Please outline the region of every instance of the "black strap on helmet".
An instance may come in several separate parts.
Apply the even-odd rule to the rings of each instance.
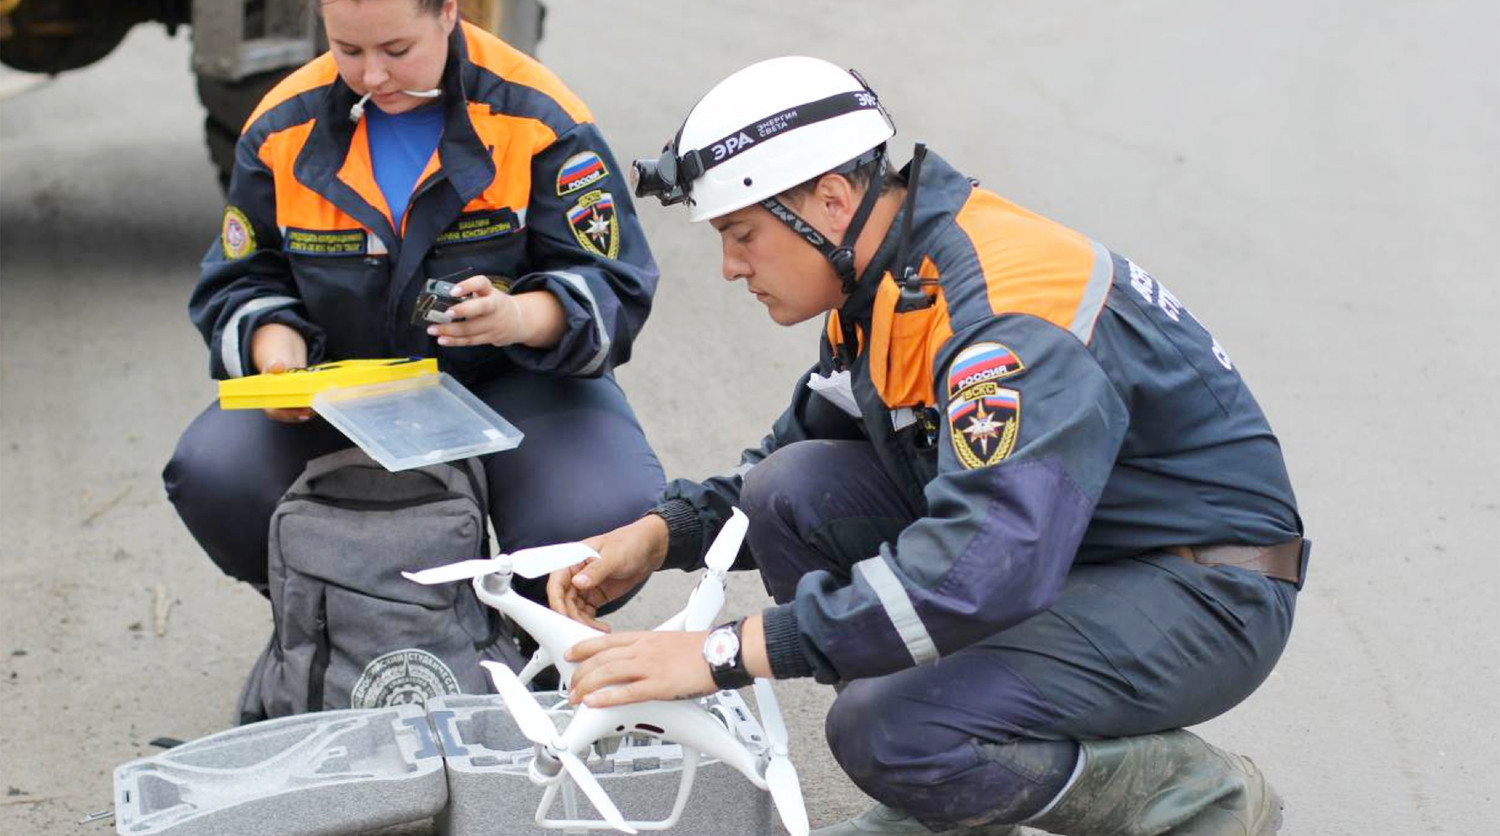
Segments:
[[[791,107],[748,124],[700,148],[680,152],[684,122],[657,160],[642,159],[632,162],[632,176],[636,197],[656,196],[665,206],[690,201],[693,182],[709,170],[730,160],[739,154],[777,135],[843,115],[865,110],[876,110],[894,130],[894,123],[862,76],[851,68],[850,73],[861,85],[862,90],[837,93],[815,101]]]
[[[813,102],[789,108],[745,126],[699,148],[681,154],[677,162],[677,171],[680,182],[691,182],[707,171],[730,160],[760,143],[784,132],[862,110],[882,110],[876,96],[867,90],[835,94]]]
[[[868,187],[840,245],[836,247],[823,235],[775,197],[765,198],[760,204],[825,256],[839,276],[844,294],[852,293],[857,283],[854,253],[853,248],[883,189],[888,170],[888,161],[883,144],[829,173],[847,174],[868,166],[875,166]]]

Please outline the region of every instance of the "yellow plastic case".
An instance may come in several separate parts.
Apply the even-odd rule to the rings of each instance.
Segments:
[[[363,359],[336,361],[276,374],[261,374],[220,381],[218,385],[219,405],[224,410],[311,407],[316,393],[333,388],[343,388],[410,379],[439,373],[436,358],[413,358]]]

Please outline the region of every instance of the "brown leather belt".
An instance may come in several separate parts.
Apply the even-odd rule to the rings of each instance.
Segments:
[[[1262,573],[1270,577],[1288,581],[1300,586],[1304,543],[1302,537],[1269,546],[1233,545],[1169,546],[1166,551],[1195,563],[1212,566],[1221,565],[1234,566]]]

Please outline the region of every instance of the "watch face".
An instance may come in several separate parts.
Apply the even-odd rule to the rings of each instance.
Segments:
[[[739,640],[733,628],[719,628],[711,632],[705,642],[703,652],[705,658],[711,666],[716,667],[731,665],[739,652]]]

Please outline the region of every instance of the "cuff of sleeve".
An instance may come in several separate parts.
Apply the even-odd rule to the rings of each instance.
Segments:
[[[505,347],[506,354],[519,365],[529,370],[552,374],[586,377],[598,376],[609,369],[607,345],[601,345],[602,325],[595,321],[589,299],[579,297],[588,288],[582,277],[577,278],[583,290],[553,273],[535,273],[518,278],[508,291],[513,294],[539,291],[548,292],[557,298],[563,309],[565,326],[557,345],[540,349],[517,343]]]
[[[768,658],[774,679],[800,678],[814,675],[813,668],[803,652],[795,612],[791,604],[766,609],[763,614],[763,627]]]
[[[302,335],[307,345],[307,362],[309,366],[323,362],[326,358],[326,343],[324,331],[311,323],[293,308],[287,307],[268,311],[252,323],[249,333],[253,333],[253,328],[272,323],[283,324],[293,328]],[[248,355],[244,361],[250,362]],[[253,368],[247,364],[246,369]]]
[[[668,526],[669,540],[667,556],[662,568],[674,568],[689,571],[698,568],[701,562],[702,525],[695,507],[687,500],[676,498],[664,501],[650,512],[660,516]]]

